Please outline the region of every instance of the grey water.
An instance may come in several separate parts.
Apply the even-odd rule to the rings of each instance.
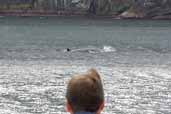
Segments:
[[[75,74],[84,72],[93,67],[97,69],[101,75],[103,80],[105,95],[105,107],[102,114],[112,113],[111,114],[171,114],[171,24],[170,20],[116,20],[103,18],[99,19],[92,18],[60,17],[0,17],[0,114],[65,114],[65,93],[68,80]]]

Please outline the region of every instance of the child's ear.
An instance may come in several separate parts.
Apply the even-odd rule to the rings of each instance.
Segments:
[[[72,111],[71,105],[68,103],[68,100],[66,103],[66,111],[71,113]]]

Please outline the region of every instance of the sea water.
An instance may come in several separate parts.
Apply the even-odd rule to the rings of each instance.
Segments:
[[[61,17],[1,17],[0,20],[0,114],[66,114],[65,107],[65,100],[66,86],[69,79],[75,74],[84,72],[90,68],[96,68],[99,72],[103,80],[105,95],[105,107],[102,114],[171,114],[171,22],[164,20],[124,20],[102,19]]]

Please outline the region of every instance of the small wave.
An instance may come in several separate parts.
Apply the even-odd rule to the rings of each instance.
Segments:
[[[88,48],[81,48],[83,49],[79,49],[71,50],[71,52],[81,52],[94,53],[99,52],[99,50],[98,49]]]
[[[3,114],[20,114],[15,111],[13,111],[10,109],[0,109],[0,112]],[[25,112],[24,114],[26,114]]]
[[[114,47],[110,46],[104,46],[102,52],[115,52],[116,50]]]
[[[90,47],[80,48],[77,49],[67,48],[62,52],[77,52],[90,53],[98,53],[111,52],[115,52],[116,50],[114,47],[110,46],[103,46],[102,48],[96,47],[92,47],[94,46]]]
[[[85,47],[87,48],[83,48],[73,49],[69,49],[70,52],[79,52],[92,53],[96,53],[100,52],[100,49],[96,47]],[[68,50],[68,49],[67,48],[67,50]]]

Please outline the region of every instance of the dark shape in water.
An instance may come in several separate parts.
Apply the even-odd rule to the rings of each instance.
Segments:
[[[66,51],[69,52],[72,50],[69,48],[67,48]]]

